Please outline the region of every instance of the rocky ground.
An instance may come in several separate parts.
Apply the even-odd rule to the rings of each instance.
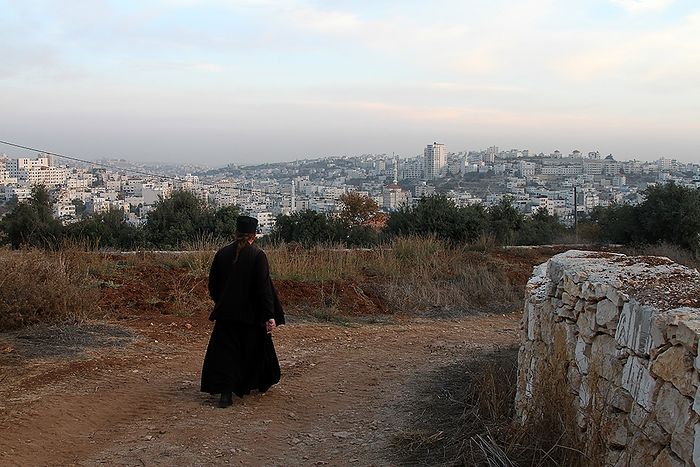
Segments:
[[[256,394],[237,400],[229,409],[216,408],[216,398],[199,392],[200,367],[211,327],[207,320],[165,315],[89,323],[79,327],[35,327],[0,335],[0,465],[392,465],[406,463],[404,439],[440,437],[440,427],[422,423],[422,432],[415,433],[411,420],[431,420],[429,408],[415,402],[422,391],[436,391],[435,368],[447,368],[493,349],[516,344],[520,313],[505,315],[475,315],[450,319],[402,318],[387,316],[330,323],[291,319],[288,325],[278,328],[274,337],[283,370],[282,382],[263,395]]]

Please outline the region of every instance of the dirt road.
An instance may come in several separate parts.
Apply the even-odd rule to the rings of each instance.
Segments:
[[[215,407],[217,398],[199,392],[199,371],[210,328],[207,322],[188,323],[186,317],[169,321],[98,324],[69,332],[52,328],[0,335],[0,465],[399,465],[394,445],[397,435],[407,430],[406,419],[422,412],[405,394],[420,391],[432,370],[498,347],[513,345],[517,340],[518,314],[505,316],[482,315],[450,319],[392,319],[385,323],[328,324],[305,322],[292,323],[276,330],[275,339],[283,373],[282,382],[263,395],[252,394],[225,410]]]

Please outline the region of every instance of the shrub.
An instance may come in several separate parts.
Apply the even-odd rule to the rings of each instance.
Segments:
[[[4,271],[0,279],[0,331],[14,329],[36,323],[73,323],[81,321],[97,310],[99,295],[99,290],[94,281],[90,279],[84,264],[76,257],[60,253],[48,253],[36,250],[16,251],[0,250],[0,270]]]

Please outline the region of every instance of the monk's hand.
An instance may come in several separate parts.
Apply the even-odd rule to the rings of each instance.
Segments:
[[[276,323],[274,319],[270,319],[266,321],[266,330],[268,334],[271,334],[272,332],[276,327]]]

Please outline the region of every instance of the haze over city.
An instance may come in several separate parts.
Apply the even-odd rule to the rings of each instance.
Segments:
[[[653,160],[662,157],[698,162],[700,141],[700,5],[694,0],[590,0],[400,1],[223,0],[95,1],[49,1],[17,2],[0,0],[1,53],[0,138],[57,152],[85,158],[122,157],[130,160],[191,161],[213,164],[267,162],[333,155],[394,152],[404,157],[419,154],[427,141],[441,141],[456,151],[498,146],[567,153],[575,149],[613,153],[619,159]]]

